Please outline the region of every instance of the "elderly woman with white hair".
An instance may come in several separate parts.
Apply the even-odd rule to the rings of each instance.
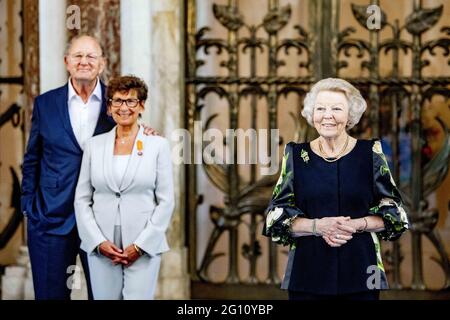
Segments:
[[[402,200],[391,174],[379,140],[359,140],[350,136],[348,130],[357,124],[366,109],[366,103],[357,89],[345,80],[330,78],[317,82],[305,98],[302,114],[317,131],[320,137],[308,143],[288,143],[285,148],[280,177],[275,187],[269,207],[263,233],[277,243],[291,246],[282,289],[287,289],[291,300],[353,299],[378,300],[380,290],[388,288],[381,256],[379,237],[385,240],[396,240],[408,227],[408,218],[402,206]]]

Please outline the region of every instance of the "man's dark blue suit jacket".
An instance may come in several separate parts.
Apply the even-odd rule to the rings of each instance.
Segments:
[[[61,235],[67,234],[75,227],[74,198],[83,152],[76,139],[70,121],[68,107],[68,84],[36,97],[32,117],[32,125],[28,144],[23,163],[22,193],[21,202],[22,212],[27,215],[30,221],[37,229],[50,234]],[[101,83],[103,99],[101,110],[94,134],[97,135],[111,130],[115,124],[112,118],[108,116],[105,95],[105,85]]]

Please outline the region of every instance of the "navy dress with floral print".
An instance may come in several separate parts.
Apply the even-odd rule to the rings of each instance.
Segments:
[[[281,175],[275,187],[271,201],[266,213],[266,220],[263,233],[277,243],[290,246],[289,256],[282,288],[288,290],[319,294],[336,295],[388,288],[386,277],[381,257],[379,238],[386,240],[396,240],[408,227],[408,218],[402,206],[401,197],[393,179],[378,140],[358,140],[353,150],[335,162],[327,162],[312,151],[309,143],[296,144],[292,142],[286,145],[282,163]],[[344,216],[359,218],[370,215],[379,215],[384,221],[385,229],[379,233],[369,232],[355,233],[350,241],[340,247],[330,247],[322,237],[314,236],[296,237],[289,228],[296,217],[313,218]]]

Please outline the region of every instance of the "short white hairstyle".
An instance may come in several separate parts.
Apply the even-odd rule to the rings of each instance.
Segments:
[[[102,57],[104,51],[99,39],[94,36],[90,34],[85,33],[87,34],[81,33],[83,34],[79,34],[72,37],[66,45],[65,52],[65,56],[68,56],[71,48],[74,43],[75,42],[81,38],[85,38],[83,37],[89,38],[94,41],[95,41],[98,46],[99,46],[101,55]]]
[[[367,103],[366,102],[360,93],[360,91],[347,81],[337,78],[326,78],[315,83],[307,94],[304,100],[304,106],[301,113],[306,119],[309,124],[314,127],[313,119],[313,115],[315,103],[318,93],[322,91],[332,91],[344,93],[348,101],[349,113],[349,117],[346,129],[348,130],[354,127],[360,120],[367,107]]]

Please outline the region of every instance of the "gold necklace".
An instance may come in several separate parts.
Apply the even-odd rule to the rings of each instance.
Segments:
[[[125,144],[126,140],[130,137],[117,137],[117,138],[120,142],[121,144]]]
[[[322,145],[320,138],[319,141],[319,150],[323,159],[328,162],[334,162],[338,160],[343,154],[347,148],[349,140],[349,136],[348,134],[344,145],[340,152],[339,152],[335,158],[334,156],[332,160],[330,160],[328,156],[324,151]]]
[[[127,140],[131,139],[129,138],[134,138],[137,132],[136,133],[132,133],[131,135],[120,137],[117,136],[117,138],[120,142],[121,144],[125,144]]]

